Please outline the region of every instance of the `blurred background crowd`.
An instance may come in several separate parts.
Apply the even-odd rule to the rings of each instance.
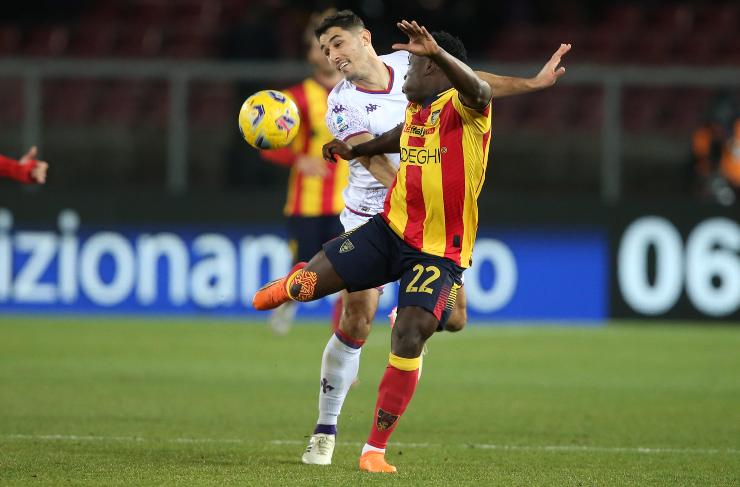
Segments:
[[[402,2],[366,0],[334,2],[330,5],[354,10],[364,18],[380,54],[390,51],[390,45],[402,38],[395,26],[397,19],[416,19],[435,30],[446,30],[463,38],[475,66],[486,66],[503,75],[513,70],[532,76],[562,41],[574,44],[563,63],[570,71],[556,87],[538,94],[500,100],[495,107],[490,190],[506,194],[603,195],[605,145],[618,141],[621,197],[686,196],[732,204],[740,183],[740,125],[738,121],[738,83],[715,82],[703,73],[740,67],[740,4],[735,2],[663,1],[547,2],[542,0],[487,2],[467,0],[417,0]],[[281,75],[280,66],[303,67],[305,55],[304,28],[311,12],[330,6],[328,2],[276,0],[35,0],[4,5],[0,18],[0,99],[0,153],[19,154],[26,149],[23,133],[38,134],[42,156],[51,163],[50,184],[57,188],[101,190],[134,188],[156,191],[167,187],[168,131],[172,122],[173,85],[164,77],[124,77],[93,74],[100,60],[113,60],[120,65],[144,61],[204,64],[202,69],[216,73],[224,63],[260,62],[257,67],[267,67],[263,80],[253,71],[248,80],[240,79],[238,68],[224,75],[188,80],[186,95],[186,164],[184,191],[283,190],[285,171],[265,162],[239,138],[235,117],[242,100],[257,89],[286,87],[301,79],[300,73]],[[37,83],[39,117],[28,117],[28,69],[51,61],[72,60],[80,76],[43,72]],[[618,133],[604,123],[606,83],[590,71],[619,81]],[[655,83],[653,74],[663,69],[668,78]],[[2,190],[17,191],[4,182]]]

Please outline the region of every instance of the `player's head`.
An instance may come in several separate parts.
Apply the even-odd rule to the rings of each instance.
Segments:
[[[403,90],[410,102],[421,103],[449,88],[451,84],[442,70],[429,58],[409,54],[409,67],[403,87]],[[461,40],[446,32],[433,32],[432,35],[439,46],[451,55],[467,64],[467,52]]]
[[[362,77],[366,72],[372,58],[377,56],[372,46],[370,33],[365,27],[361,18],[349,10],[343,10],[324,18],[315,31],[315,35],[319,42],[321,50],[332,66],[343,74],[347,80],[353,81]]]
[[[310,17],[304,35],[304,41],[307,49],[306,54],[307,60],[315,70],[327,76],[333,76],[336,71],[335,67],[327,61],[326,57],[320,48],[318,40],[315,34],[316,30],[323,20],[332,15],[336,14],[337,9],[331,8],[321,12],[313,13]]]

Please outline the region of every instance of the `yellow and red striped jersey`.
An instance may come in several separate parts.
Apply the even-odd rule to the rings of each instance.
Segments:
[[[410,102],[406,110],[405,120],[400,142],[401,155],[399,172],[386,198],[383,217],[392,229],[410,246],[423,252],[451,259],[458,265],[465,268],[470,266],[478,224],[477,200],[485,178],[491,133],[491,104],[481,112],[467,107],[461,103],[457,89],[443,91],[428,108]]]
[[[325,116],[327,105],[328,90],[313,78],[308,78],[299,84],[283,91],[294,100],[300,113],[301,123],[297,136],[288,148],[262,152],[263,157],[278,163],[292,165],[289,177],[287,197],[283,212],[287,216],[299,216],[304,217],[338,215],[344,207],[342,192],[348,183],[349,168],[347,162],[342,160],[336,164],[328,164],[329,173],[324,177],[303,175],[295,166],[297,156],[303,154],[322,159],[322,146],[333,139],[325,123]]]

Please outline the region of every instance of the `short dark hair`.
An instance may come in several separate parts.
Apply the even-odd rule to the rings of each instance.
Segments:
[[[345,30],[358,29],[364,29],[365,27],[364,23],[360,17],[350,10],[342,10],[324,18],[314,31],[316,38],[318,38],[332,27],[339,27]]]
[[[466,63],[468,62],[466,49],[462,41],[458,38],[444,31],[431,32],[431,34],[439,46],[451,55],[463,62]]]

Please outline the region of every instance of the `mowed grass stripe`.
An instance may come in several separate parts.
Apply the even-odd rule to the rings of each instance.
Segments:
[[[388,459],[400,468],[398,476],[380,478],[357,473],[357,455],[370,427],[378,382],[387,363],[390,336],[386,320],[379,319],[362,356],[359,387],[352,388],[340,419],[340,435],[332,467],[314,468],[300,464],[300,456],[315,421],[321,355],[329,334],[328,324],[299,325],[286,337],[274,337],[264,322],[162,319],[110,319],[99,317],[0,317],[0,485],[341,485],[371,483],[421,485],[740,485],[740,327],[681,323],[616,323],[594,328],[562,324],[542,326],[471,326],[458,334],[436,334],[429,342],[430,351],[418,390],[389,445]]]
[[[540,451],[544,452],[553,451],[568,451],[601,452],[612,453],[617,452],[651,454],[675,453],[696,454],[740,454],[740,450],[732,449],[703,448],[623,447],[611,447],[580,445],[511,445],[489,444],[455,444],[394,442],[395,448],[475,448],[482,449]],[[111,441],[134,442],[208,443],[235,443],[242,444],[257,443],[246,439],[230,438],[156,438],[134,437],[114,437],[79,435],[42,435],[10,434],[2,437],[9,440],[76,441]],[[292,440],[272,440],[268,443],[275,445],[303,445],[306,441]],[[362,447],[364,443],[338,441],[337,445]]]

